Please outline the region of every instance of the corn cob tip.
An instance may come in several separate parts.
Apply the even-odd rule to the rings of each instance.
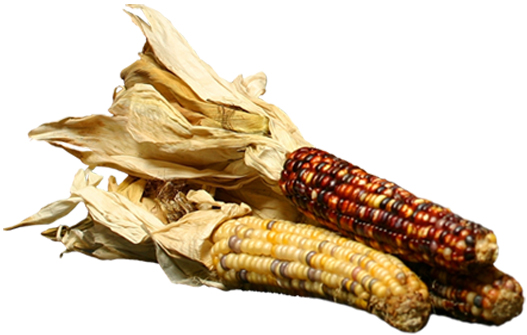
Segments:
[[[419,292],[412,292],[401,296],[391,296],[386,299],[379,299],[376,297],[372,297],[370,301],[370,312],[384,320],[384,321],[400,330],[407,332],[416,332],[422,329],[427,324],[431,310],[431,306],[428,298]]]
[[[493,233],[489,233],[483,238],[478,239],[475,246],[476,254],[476,259],[477,263],[484,264],[493,264],[497,259],[499,252],[499,250],[496,237]]]
[[[406,263],[410,268],[417,273],[430,289],[431,301],[435,313],[447,316],[464,321],[492,325],[500,325],[520,315],[523,308],[524,299],[521,285],[511,276],[502,272],[493,266],[474,268],[470,274],[455,274],[442,269],[429,267],[423,264]]]
[[[523,307],[524,299],[522,294],[517,292],[506,291],[502,291],[498,297],[494,307],[490,312],[491,318],[494,324],[499,325],[511,320],[521,314]]]

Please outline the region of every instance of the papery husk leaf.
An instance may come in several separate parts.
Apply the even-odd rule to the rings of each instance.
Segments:
[[[72,227],[62,226],[51,228],[41,234],[54,241],[60,241],[65,245],[66,249],[63,253],[74,252],[80,252],[86,255],[103,260],[124,259],[140,260],[150,262],[156,262],[156,258],[154,245],[150,239],[140,244],[135,244],[122,237],[103,225],[95,223],[90,216]]]
[[[109,110],[113,116],[95,115],[79,118],[69,118],[56,122],[45,124],[30,132],[30,138],[46,141],[55,146],[62,148],[88,165],[110,167],[140,178],[166,180],[180,179],[189,180],[203,187],[235,190],[260,179],[263,194],[270,190],[276,194],[277,199],[284,199],[276,185],[287,153],[307,144],[296,127],[282,110],[258,98],[265,92],[266,74],[260,73],[244,78],[240,75],[231,83],[221,78],[205,63],[199,58],[186,41],[160,13],[142,5],[133,5],[130,7],[142,9],[149,23],[130,13],[132,20],[139,26],[148,39],[139,60],[122,71],[126,87],[115,91],[113,103]],[[290,219],[294,215],[276,210],[260,209],[256,201],[248,198],[258,212],[263,212],[276,218]]]
[[[177,109],[184,114],[183,111],[194,112],[200,113],[209,120],[208,125],[242,133],[268,133],[269,129],[267,117],[255,114],[251,114],[241,110],[227,106],[201,100],[188,85],[177,76],[161,67],[152,56],[145,54],[140,55],[141,59],[126,68],[120,73],[125,83],[125,88],[129,89],[138,83],[151,85],[158,91]],[[202,120],[200,125],[206,125]]]
[[[94,115],[81,118],[68,118],[57,122],[45,124],[31,131],[30,138],[47,141],[68,151],[83,161],[86,165],[112,167],[134,176],[166,180],[173,179],[195,179],[199,182],[217,187],[236,188],[259,177],[256,169],[266,169],[261,173],[269,175],[266,168],[256,160],[260,156],[269,156],[274,149],[276,159],[285,160],[285,151],[280,143],[270,138],[258,135],[237,133],[219,128],[193,126],[160,94],[151,85],[137,84],[121,93],[110,109],[115,116]],[[275,162],[272,169],[275,174],[280,163]],[[248,152],[251,157],[246,157],[247,148],[251,148]]]
[[[25,226],[40,225],[50,224],[70,213],[82,200],[82,198],[74,194],[86,187],[95,187],[101,182],[102,177],[95,174],[88,169],[84,170],[80,169],[74,177],[74,180],[70,189],[71,195],[69,198],[56,201],[45,206],[36,213],[22,221],[20,223],[10,227],[4,228],[4,230],[10,230]]]
[[[205,285],[222,289],[226,287],[218,280],[214,280],[213,274],[203,265],[194,261],[178,255],[170,255],[160,246],[156,243],[155,248],[157,261],[171,282],[178,284],[182,284],[190,286],[198,286]]]
[[[220,288],[225,288],[214,277],[212,260],[210,254],[212,232],[227,220],[251,214],[251,209],[245,204],[226,203],[216,200],[205,190],[190,190],[185,201],[195,204],[196,210],[180,217],[178,220],[165,224],[145,206],[145,190],[146,180],[129,176],[119,185],[113,177],[109,179],[109,191],[102,190],[89,184],[78,185],[83,179],[77,173],[72,190],[79,201],[84,203],[88,211],[88,217],[73,227],[61,226],[46,230],[41,234],[53,240],[62,242],[66,247],[65,253],[75,251],[100,259],[133,259],[159,263],[171,281],[195,286],[203,284]],[[100,182],[100,178],[90,171],[92,181],[96,179]]]
[[[265,111],[231,87],[231,83],[218,76],[212,68],[201,60],[183,37],[162,14],[155,10],[143,5],[128,5],[130,8],[141,9],[148,21],[148,23],[133,13],[127,12],[130,16],[135,24],[140,27],[160,64],[162,64],[172,73],[183,80],[196,94],[203,101],[211,101],[218,105],[231,106],[235,106],[249,113],[266,116]]]
[[[210,237],[215,229],[224,222],[231,219],[247,215],[252,212],[249,206],[243,203],[239,205],[232,203],[229,204],[217,201],[204,190],[195,191],[191,190],[186,196],[189,201],[197,203],[200,210],[193,212],[187,214],[180,219],[165,226],[152,233],[152,237],[158,244],[162,245],[164,249],[170,256],[185,255],[186,257],[199,262],[212,270],[213,266],[210,251],[212,244]]]
[[[240,203],[245,203],[251,207],[253,215],[263,218],[277,218],[294,222],[304,222],[306,219],[286,197],[275,192],[265,184],[262,179],[257,179],[252,182],[245,185],[241,189],[228,190],[220,188],[216,190],[215,197],[225,202]]]
[[[136,245],[145,241],[149,238],[149,232],[163,227],[164,225],[155,215],[149,212],[139,205],[134,203],[123,195],[116,193],[104,191],[93,187],[88,187],[77,192],[85,204],[91,218],[96,222],[105,226]]]

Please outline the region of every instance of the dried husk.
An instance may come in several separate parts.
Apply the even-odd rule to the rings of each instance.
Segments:
[[[210,286],[223,288],[211,272],[213,268],[210,253],[212,243],[210,238],[214,229],[227,220],[251,214],[251,208],[245,204],[226,203],[217,201],[203,189],[189,191],[184,201],[192,205],[192,209],[182,213],[177,220],[165,223],[167,215],[151,205],[159,199],[159,193],[145,191],[146,186],[152,185],[146,180],[133,177],[126,178],[121,184],[117,185],[114,178],[110,178],[107,191],[95,187],[102,178],[89,170],[81,170],[76,174],[71,190],[71,196],[66,200],[60,200],[44,207],[41,211],[9,229],[32,225],[49,224],[66,215],[79,203],[84,203],[88,212],[88,217],[72,227],[60,226],[46,230],[42,234],[52,240],[62,242],[67,249],[63,253],[75,251],[100,259],[133,259],[159,263],[173,282],[194,285],[206,284]],[[72,206],[59,206],[65,201]]]
[[[135,23],[140,27],[147,37],[147,43],[138,61],[123,70],[124,87],[115,93],[113,103],[109,110],[112,116],[95,115],[79,118],[70,118],[42,125],[30,132],[30,137],[63,148],[90,166],[109,166],[135,176],[167,180],[174,179],[192,179],[202,184],[229,189],[235,189],[260,178],[278,192],[276,186],[286,153],[308,144],[302,137],[296,127],[280,109],[263,101],[257,96],[265,91],[265,75],[261,73],[245,79],[240,76],[231,83],[221,78],[206,64],[200,60],[184,39],[161,14],[145,6],[134,5],[130,7],[142,9],[149,21],[149,25],[133,14],[129,13]]]
[[[266,78],[262,72],[246,78],[239,76],[231,83],[221,78],[205,63],[201,61],[185,40],[160,13],[145,6],[130,5],[142,10],[149,22],[145,22],[134,14],[128,13],[148,38],[139,59],[121,72],[125,85],[116,89],[109,115],[93,115],[47,123],[31,131],[30,137],[64,149],[91,168],[76,174],[69,198],[54,202],[10,229],[28,225],[48,224],[68,214],[82,201],[88,210],[88,217],[73,227],[62,226],[46,230],[43,235],[66,245],[66,252],[77,251],[102,259],[126,258],[158,262],[173,281],[180,283],[220,285],[210,277],[211,258],[208,252],[211,246],[210,237],[214,229],[225,220],[251,213],[256,216],[299,221],[305,219],[285,198],[276,185],[287,153],[308,144],[284,112],[258,97],[265,92]],[[186,197],[200,209],[172,220],[160,194],[152,191],[152,182],[168,185],[173,182],[192,186]],[[96,187],[101,178],[91,171],[98,166],[114,168],[130,175],[120,184],[110,177],[107,192]]]

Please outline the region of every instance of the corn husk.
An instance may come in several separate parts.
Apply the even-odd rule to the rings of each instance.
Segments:
[[[262,73],[229,82],[219,77],[210,66],[201,61],[185,40],[160,13],[145,6],[131,4],[132,8],[141,9],[148,20],[148,24],[132,13],[128,13],[148,39],[138,60],[120,72],[125,85],[116,88],[109,115],[93,115],[77,118],[69,118],[45,124],[31,131],[29,135],[32,139],[42,140],[67,151],[90,167],[76,173],[68,198],[51,203],[10,229],[32,225],[49,224],[67,215],[81,202],[88,210],[88,217],[72,227],[61,226],[45,230],[42,235],[64,244],[67,252],[76,251],[101,259],[135,259],[159,263],[172,282],[223,287],[213,276],[210,253],[211,235],[215,228],[227,220],[246,215],[300,221],[305,219],[285,198],[276,185],[287,153],[308,144],[284,112],[258,97],[265,92],[266,76]],[[170,187],[179,183],[189,185],[186,196],[196,209],[175,217],[168,215],[161,192],[151,192],[151,181]],[[92,171],[98,166],[110,167],[130,175],[121,184],[111,177],[106,191],[97,187],[102,178]],[[174,192],[166,199],[174,203]]]
[[[211,235],[216,228],[227,220],[251,214],[249,205],[217,201],[205,190],[189,190],[186,196],[186,202],[193,204],[193,209],[172,222],[165,222],[166,214],[157,210],[152,204],[158,200],[158,193],[152,198],[145,195],[145,188],[149,183],[144,179],[129,177],[118,186],[113,178],[109,179],[108,191],[96,187],[102,178],[89,169],[77,171],[71,189],[71,195],[68,199],[60,200],[46,206],[40,211],[19,224],[8,229],[41,224],[49,224],[71,212],[78,203],[84,203],[89,215],[73,227],[63,226],[48,229],[41,234],[52,240],[62,242],[67,249],[62,253],[76,251],[100,259],[133,259],[158,263],[173,282],[194,285],[206,284],[213,287],[224,288],[212,273],[213,268],[210,250],[212,246]]]
[[[266,76],[260,73],[244,78],[240,75],[232,83],[220,78],[213,69],[200,59],[185,40],[159,12],[142,5],[131,5],[132,8],[141,9],[148,19],[148,23],[132,13],[128,13],[145,35],[147,40],[139,59],[121,72],[125,85],[115,89],[113,104],[109,108],[110,115],[93,115],[77,118],[69,118],[41,125],[29,133],[30,138],[44,141],[64,149],[90,167],[102,166],[114,168],[130,175],[147,179],[170,180],[189,180],[213,192],[218,188],[222,198],[233,201],[250,203],[256,215],[299,221],[306,219],[287,201],[276,185],[287,153],[309,144],[284,112],[258,97],[265,92]]]

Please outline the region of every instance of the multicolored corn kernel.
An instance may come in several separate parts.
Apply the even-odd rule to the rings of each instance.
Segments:
[[[441,269],[433,268],[423,264],[414,264],[408,263],[409,267],[418,273],[429,287],[434,312],[452,317],[460,320],[477,323],[500,325],[519,315],[522,311],[524,301],[522,287],[513,277],[502,272],[493,266],[484,267],[473,271],[469,274],[453,274]]]
[[[369,312],[379,317],[400,330],[412,332],[419,330],[427,323],[431,308],[428,298],[428,289],[424,283],[398,259],[341,236],[322,228],[284,221],[264,220],[254,217],[244,217],[223,223],[213,235],[213,246],[211,250],[214,265],[218,276],[227,287],[252,290],[280,292],[293,295],[318,297],[346,304]]]
[[[369,174],[360,168],[319,149],[311,148],[301,148],[288,155],[279,184],[284,194],[307,216],[327,227],[382,251],[395,254],[406,261],[427,263],[457,270],[465,270],[472,264],[492,264],[497,257],[498,249],[493,232],[478,224],[464,219],[448,209],[430,201],[416,196],[394,183]]]

